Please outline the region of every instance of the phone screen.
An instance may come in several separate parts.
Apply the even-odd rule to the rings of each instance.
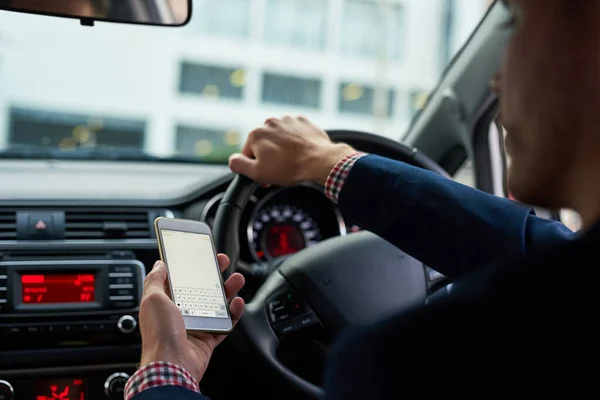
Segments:
[[[226,305],[221,285],[220,272],[216,262],[210,235],[206,234],[160,229],[172,289],[175,303],[183,315],[220,318],[227,318]]]

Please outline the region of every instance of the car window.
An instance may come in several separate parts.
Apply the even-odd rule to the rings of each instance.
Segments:
[[[471,187],[475,187],[476,185],[475,179],[472,162],[470,159],[467,159],[457,171],[453,177],[456,181],[460,183]]]
[[[435,85],[445,67],[465,42],[491,3],[484,0],[193,0],[193,15],[189,24],[181,29],[99,23],[94,27],[84,27],[74,20],[0,12],[0,148],[23,146],[50,148],[65,152],[94,149],[132,150],[163,157],[176,156],[202,161],[225,162],[230,154],[238,149],[249,131],[273,116],[304,114],[324,128],[365,130],[399,140]]]

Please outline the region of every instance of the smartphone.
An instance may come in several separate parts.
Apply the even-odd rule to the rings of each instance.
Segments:
[[[186,330],[193,331],[225,334],[230,332],[233,326],[226,297],[222,276],[218,265],[217,256],[211,231],[208,225],[199,221],[159,217],[154,222],[159,248],[160,256],[167,266],[168,277],[167,282],[167,293],[182,313],[185,323]]]

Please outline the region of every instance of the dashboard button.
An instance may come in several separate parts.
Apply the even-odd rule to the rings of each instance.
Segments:
[[[52,236],[54,229],[54,220],[52,216],[41,215],[37,214],[32,214],[29,216],[28,227],[30,236],[35,237]]]
[[[118,320],[117,325],[118,329],[123,333],[128,334],[134,332],[137,326],[137,322],[134,317],[133,317],[129,315],[124,315]]]
[[[123,289],[110,289],[110,293],[109,296],[112,297],[131,296],[133,296],[134,293],[133,288],[126,289],[122,288]]]
[[[318,323],[318,320],[315,314],[311,313],[298,317],[297,322],[298,328],[302,328]]]
[[[103,333],[107,331],[108,323],[92,323],[94,324],[89,324],[89,330],[90,332],[99,333]]]
[[[298,328],[295,322],[289,322],[279,325],[277,328],[277,332],[281,335],[286,335],[291,333]]]
[[[279,297],[275,297],[277,298],[272,299],[269,304],[271,308],[272,309],[277,308],[283,306],[283,303],[281,298]]]
[[[127,301],[114,301],[111,305],[115,308],[125,309],[123,308],[132,308],[136,307],[136,302],[131,300]]]
[[[7,333],[10,335],[15,335],[22,334],[24,330],[22,326],[11,326],[7,327]]]
[[[27,326],[25,330],[26,333],[30,334],[34,334],[41,333],[42,331],[42,327],[40,326]]]
[[[0,400],[10,400],[14,399],[14,391],[12,386],[9,382],[2,380],[0,380]]]
[[[291,319],[292,315],[288,313],[278,313],[272,315],[272,319],[273,323],[278,323],[286,321],[290,319]]]
[[[109,280],[109,284],[112,285],[134,285],[134,280],[133,276],[129,276],[131,277],[111,277]]]
[[[277,305],[279,306],[272,307],[272,312],[277,314],[278,313],[285,311],[285,306],[282,304]]]
[[[71,326],[67,324],[57,324],[55,325],[54,326],[54,333],[67,333],[71,331]]]
[[[133,267],[130,265],[112,265],[109,270],[110,272],[123,273],[130,273],[134,271]]]
[[[118,372],[113,374],[107,378],[104,384],[104,388],[105,394],[108,399],[123,399],[124,391],[129,375],[121,372]]]

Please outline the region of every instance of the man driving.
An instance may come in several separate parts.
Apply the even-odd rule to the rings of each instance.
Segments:
[[[512,16],[506,25],[513,33],[506,47],[499,86],[501,116],[507,130],[506,149],[512,160],[509,169],[510,192],[521,201],[543,207],[575,209],[582,217],[584,228],[581,235],[574,235],[560,224],[535,218],[529,210],[505,199],[500,200],[399,162],[357,152],[348,145],[332,143],[324,132],[303,117],[271,119],[251,133],[243,151],[229,160],[232,170],[260,182],[284,185],[307,180],[322,184],[331,200],[337,201],[344,214],[443,273],[456,278],[450,297],[351,332],[338,341],[324,382],[328,399],[436,398],[455,394],[464,398],[501,397],[588,397],[595,388],[595,369],[589,365],[600,355],[596,345],[600,332],[594,320],[598,305],[596,255],[600,242],[600,136],[598,132],[600,113],[600,1],[575,0],[506,0]],[[207,336],[190,343],[177,329],[150,330],[155,321],[168,321],[181,328],[183,321],[164,292],[164,266],[160,263],[149,275],[140,314],[143,343],[142,367],[129,381],[125,392],[128,399],[201,398],[198,386],[217,341]],[[447,248],[428,241],[429,253],[421,242],[435,218],[443,218],[433,224],[439,242],[455,243],[461,251],[443,253]],[[241,300],[232,301],[232,313],[241,316]],[[465,243],[483,245],[463,255]],[[446,262],[456,256],[462,263]],[[405,229],[405,221],[418,230]],[[237,278],[236,288],[244,283]]]

